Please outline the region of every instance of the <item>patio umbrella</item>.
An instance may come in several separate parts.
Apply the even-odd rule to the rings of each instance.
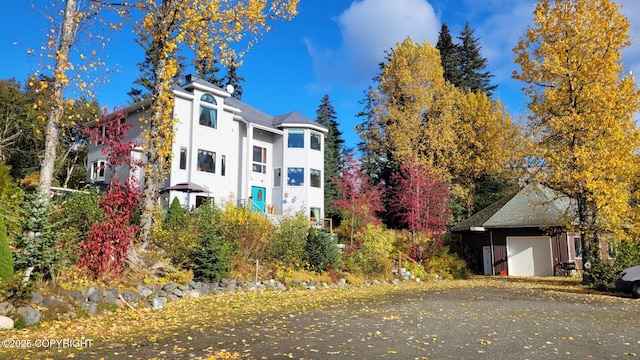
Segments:
[[[184,192],[187,194],[187,208],[189,208],[190,193],[210,193],[207,189],[200,185],[194,183],[188,182],[180,183],[163,189],[162,188],[161,192],[171,191],[175,191]]]

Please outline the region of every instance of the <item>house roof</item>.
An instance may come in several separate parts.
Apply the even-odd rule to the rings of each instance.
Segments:
[[[268,114],[233,97],[229,97],[224,100],[226,105],[231,106],[240,110],[240,116],[247,122],[269,128],[278,129],[284,127],[300,125],[309,127],[315,127],[322,131],[327,132],[327,128],[312,120],[300,113],[295,111],[280,115],[274,116]],[[193,83],[222,91],[226,91],[218,86],[193,75],[187,76],[187,83],[179,87],[179,91],[190,92]]]
[[[574,209],[573,202],[570,198],[543,185],[537,184],[528,184],[523,188],[504,197],[454,226],[451,231],[455,232],[471,230],[473,228],[502,228],[525,227],[538,227],[561,226],[566,224],[568,218]]]

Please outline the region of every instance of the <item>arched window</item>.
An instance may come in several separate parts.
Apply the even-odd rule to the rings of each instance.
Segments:
[[[213,95],[206,93],[201,96],[200,101],[200,105],[199,124],[205,126],[213,128],[217,128],[217,111],[216,106],[217,104]]]

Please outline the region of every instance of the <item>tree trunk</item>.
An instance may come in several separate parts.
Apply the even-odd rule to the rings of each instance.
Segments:
[[[53,90],[52,97],[50,101],[46,125],[45,152],[41,165],[40,179],[38,191],[41,196],[42,201],[48,201],[54,174],[56,157],[56,152],[58,141],[58,126],[64,109],[63,97],[65,86],[68,82],[66,76],[66,72],[69,67],[69,55],[71,47],[74,41],[77,26],[75,21],[76,13],[76,0],[66,0],[66,3],[62,27],[62,32],[55,56],[55,66],[51,85]]]
[[[166,113],[164,107],[171,106],[171,113],[173,110],[173,106],[172,102],[167,103],[166,99],[170,91],[167,84],[166,77],[167,57],[159,57],[155,72],[155,81],[152,98],[151,111],[151,118],[149,121],[148,133],[145,139],[144,154],[146,159],[145,170],[142,194],[142,209],[140,229],[140,233],[141,249],[146,248],[150,239],[150,235],[154,225],[157,220],[158,208],[159,191],[164,179],[162,159],[158,152],[162,147],[165,137],[162,133],[160,127],[168,119],[164,119]],[[157,46],[162,49],[162,44]]]

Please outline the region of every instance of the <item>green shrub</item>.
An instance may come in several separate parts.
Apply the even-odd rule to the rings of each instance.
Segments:
[[[223,238],[212,233],[205,234],[200,243],[191,250],[189,255],[188,262],[185,267],[193,272],[194,279],[198,281],[218,281],[228,275],[233,264],[235,253],[233,244],[224,241]]]
[[[56,213],[52,217],[53,221],[58,224],[56,231],[56,236],[60,245],[58,249],[64,253],[63,257],[66,262],[71,263],[75,263],[78,259],[78,248],[86,239],[93,223],[100,222],[103,218],[103,210],[99,207],[99,202],[102,196],[99,188],[94,186],[87,186],[82,191],[74,193],[59,204],[60,211]]]
[[[403,262],[402,267],[403,267],[413,275],[418,278],[422,280],[426,280],[430,277],[429,276],[423,265],[420,264],[407,261],[408,262]]]
[[[28,304],[32,297],[33,281],[28,281],[24,282],[22,275],[16,274],[7,281],[0,283],[0,302],[4,302],[7,301],[12,303],[16,307]]]
[[[465,261],[461,259],[457,255],[450,252],[448,246],[443,246],[436,252],[432,254],[425,264],[425,270],[429,273],[441,276],[448,279],[465,279],[469,277],[469,272]]]
[[[4,224],[3,216],[0,214],[0,283],[7,282],[11,279],[14,274],[13,262],[12,255],[8,242],[7,237],[7,233],[6,228]]]
[[[237,255],[238,244],[236,239],[228,238],[221,234],[221,224],[218,223],[217,219],[221,214],[219,210],[213,206],[203,206],[188,215],[187,227],[185,230],[196,236],[193,238],[184,238],[195,243],[192,247],[185,246],[186,256],[182,264],[185,269],[193,271],[194,279],[200,281],[217,281],[227,276],[232,268],[235,256]]]
[[[343,260],[343,266],[346,271],[369,276],[385,276],[391,273],[393,265],[391,258],[391,254],[393,251],[393,245],[395,241],[395,235],[393,231],[385,229],[382,226],[369,224],[363,231],[356,234],[356,246],[347,250]]]
[[[224,208],[224,211],[221,211],[217,220],[219,225],[219,233],[225,240],[232,241],[236,244],[237,249],[236,262],[241,263],[251,262],[257,259],[263,259],[274,234],[274,224],[259,213],[251,211],[247,208],[236,206],[233,202],[228,202]]]
[[[306,254],[306,260],[309,270],[320,272],[330,269],[335,269],[339,263],[340,252],[335,241],[334,241],[329,233],[312,227],[310,228],[304,250]]]
[[[19,218],[20,220],[20,210],[22,206],[24,194],[20,187],[18,186],[10,175],[10,168],[4,164],[0,163],[0,215],[4,217],[5,226],[9,234],[14,234],[20,232]]]
[[[302,268],[305,257],[305,249],[309,228],[309,221],[305,218],[303,214],[299,213],[292,217],[286,217],[280,221],[280,223],[276,229],[274,238],[270,243],[266,253],[266,260],[274,262],[281,262],[290,266],[295,270]]]
[[[49,202],[38,199],[37,195],[28,195],[23,218],[21,219],[22,233],[17,236],[16,243],[17,252],[14,253],[14,262],[16,269],[23,270],[33,266],[33,273],[39,275],[44,279],[55,277],[64,257],[64,252],[60,251],[59,247],[60,243],[57,233],[56,224],[51,224],[50,220],[51,206]]]
[[[618,272],[624,268],[622,267],[616,266],[615,262],[610,260],[603,259],[592,263],[592,266],[587,275],[591,277],[592,281],[589,283],[592,287],[598,290],[606,290],[614,287],[617,275]]]
[[[600,290],[609,290],[615,288],[615,283],[617,278],[617,274],[623,269],[640,264],[640,243],[629,241],[622,241],[613,245],[613,253],[609,255],[616,258],[611,260],[605,259],[592,262],[592,268],[585,275],[587,282],[594,288]]]
[[[169,208],[163,224],[163,228],[168,229],[175,228],[179,228],[183,227],[186,219],[186,214],[182,207],[178,198],[174,197]]]

